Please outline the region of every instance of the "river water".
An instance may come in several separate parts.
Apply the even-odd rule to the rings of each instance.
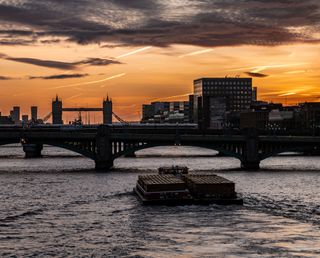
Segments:
[[[94,163],[90,160],[68,151],[53,147],[45,147],[42,159],[25,160],[21,147],[2,146],[0,153],[0,257],[7,257],[320,257],[320,157],[281,156],[263,160],[260,172],[239,171],[240,162],[235,159],[224,157],[212,157],[213,151],[196,148],[177,147],[157,148],[140,151],[137,158],[120,158],[115,161],[115,170],[109,173],[94,173]],[[171,207],[163,206],[142,206],[131,192],[139,174],[146,173],[155,173],[158,166],[171,165],[187,165],[193,172],[202,171],[211,171],[236,182],[236,190],[244,198],[245,206],[199,206],[195,205]]]

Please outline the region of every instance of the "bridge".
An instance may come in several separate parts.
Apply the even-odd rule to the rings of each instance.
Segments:
[[[79,126],[45,125],[26,128],[19,126],[0,126],[0,145],[16,143],[22,143],[27,158],[41,156],[41,151],[44,144],[60,147],[76,152],[95,161],[96,170],[101,171],[107,171],[112,168],[114,160],[121,156],[133,154],[136,151],[152,147],[173,145],[194,146],[215,150],[227,156],[236,158],[240,160],[242,169],[258,169],[261,161],[272,156],[285,152],[297,152],[310,153],[320,151],[320,137],[316,136],[258,135],[257,131],[253,129],[249,129],[243,132],[232,133],[214,132],[203,132],[191,126],[117,126],[111,125],[89,126]]]

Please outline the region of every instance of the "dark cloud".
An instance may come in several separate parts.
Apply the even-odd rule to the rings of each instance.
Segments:
[[[123,44],[117,43],[119,44],[106,44],[99,46],[102,48],[113,48],[124,47],[128,47],[128,44],[122,43]]]
[[[143,10],[148,10],[152,9],[160,8],[160,3],[156,2],[158,1],[142,0],[110,0],[110,4],[111,3],[115,4],[123,8],[129,8]]]
[[[90,58],[88,59],[74,63],[75,64],[83,64],[95,66],[104,66],[112,64],[122,64],[121,62],[111,59],[94,58]]]
[[[0,80],[11,80],[15,78],[4,76],[0,76]]]
[[[250,72],[245,72],[245,74],[250,76],[253,77],[262,78],[267,77],[270,75],[260,73]]]
[[[76,65],[72,63],[63,62],[50,60],[44,60],[32,58],[21,58],[9,57],[4,58],[7,60],[23,63],[39,66],[43,67],[60,69],[65,70],[72,70],[76,69]]]
[[[42,76],[30,76],[29,79],[38,79],[51,80],[60,79],[58,80],[64,79],[77,78],[81,78],[89,76],[89,74],[57,74],[59,75]]]
[[[59,43],[62,41],[59,39],[50,39],[46,40],[40,40],[40,43],[47,44],[52,44]]]
[[[174,44],[188,44],[208,47],[219,46],[230,46],[247,44],[258,45],[272,45],[307,42],[312,43],[320,43],[319,39],[315,34],[320,31],[320,2],[316,0],[306,0],[302,1],[286,0],[188,0],[181,1],[165,0],[111,0],[107,1],[93,0],[70,0],[66,1],[56,0],[30,0],[23,3],[16,1],[5,1],[0,4],[0,24],[10,24],[10,29],[6,30],[5,25],[0,25],[0,41],[2,41],[2,36],[15,35],[12,39],[13,44],[22,40],[33,40],[47,36],[59,37],[82,44],[101,42],[114,42],[127,45],[151,45],[165,47]]]
[[[11,57],[0,53],[0,58],[11,61],[29,64],[38,66],[43,67],[59,69],[64,70],[73,70],[77,69],[79,65],[101,66],[105,66],[113,64],[121,64],[121,62],[115,60],[109,59],[95,58],[91,58],[75,62],[66,62],[50,60],[44,60],[40,59],[30,58]]]

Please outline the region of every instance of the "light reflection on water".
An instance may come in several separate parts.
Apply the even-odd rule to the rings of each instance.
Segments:
[[[320,184],[320,162],[318,157],[278,157],[265,160],[261,163],[262,170],[258,172],[239,171],[240,162],[235,159],[224,157],[209,157],[215,152],[194,148],[158,148],[141,151],[138,158],[120,158],[115,161],[115,171],[107,174],[96,173],[92,170],[95,165],[92,161],[62,149],[54,148],[45,148],[43,159],[25,160],[21,148],[9,148],[1,147],[0,152],[0,256],[4,257],[15,254],[17,257],[37,255],[60,257],[98,256],[151,257],[201,257],[315,257],[320,256],[320,228],[320,192],[318,188]],[[186,165],[193,170],[212,170],[236,182],[237,190],[244,198],[246,206],[209,206],[147,207],[141,206],[131,192],[139,173],[135,169],[146,170],[152,173],[161,165]],[[198,153],[202,157],[181,157]],[[161,158],[152,157],[159,154],[165,156]],[[174,157],[167,157],[163,154],[177,155]]]

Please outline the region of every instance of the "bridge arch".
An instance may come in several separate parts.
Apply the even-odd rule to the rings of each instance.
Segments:
[[[316,151],[320,151],[320,146],[291,146],[287,147],[284,147],[276,148],[268,152],[263,153],[263,152],[259,154],[259,157],[260,161],[273,157],[274,157],[282,153],[289,152],[297,152],[304,153]]]
[[[170,143],[144,143],[140,145],[134,145],[128,148],[125,148],[118,152],[113,153],[113,159],[115,159],[128,154],[131,154],[137,151],[156,147],[180,146],[195,147],[199,147],[204,149],[213,150],[221,153],[229,157],[232,157],[237,159],[243,162],[243,158],[242,154],[243,150],[239,148],[227,148],[222,146],[218,146],[207,144],[182,144],[177,145]]]
[[[43,146],[44,145],[48,145],[64,149],[77,153],[81,155],[90,159],[95,160],[94,149],[90,150],[87,148],[80,148],[82,147],[81,144],[77,144],[70,142],[48,141],[43,141],[39,142],[31,142],[27,144],[34,145],[39,145]],[[1,147],[1,146],[13,144],[19,144],[19,143],[23,145],[21,142],[21,139],[17,139],[15,140],[5,141],[1,141],[0,144],[0,149]]]

